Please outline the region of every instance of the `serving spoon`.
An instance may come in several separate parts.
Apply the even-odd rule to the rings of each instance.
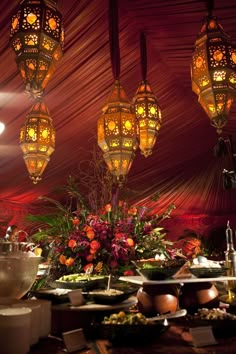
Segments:
[[[186,309],[182,309],[177,311],[176,312],[164,314],[163,315],[159,315],[152,317],[148,318],[148,321],[153,322],[153,321],[166,320],[173,318],[177,318],[182,317],[187,315],[187,311]]]

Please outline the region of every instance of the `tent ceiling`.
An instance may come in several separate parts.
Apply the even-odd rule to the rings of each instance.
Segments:
[[[146,159],[138,152],[128,177],[128,187],[137,189],[137,200],[146,198],[158,190],[163,206],[174,201],[180,214],[187,213],[228,214],[236,211],[235,190],[224,191],[222,185],[222,170],[231,168],[229,161],[216,159],[213,155],[213,148],[217,141],[217,134],[197,101],[196,95],[191,91],[190,64],[195,40],[206,12],[205,1],[193,0],[119,0],[120,49],[121,61],[121,82],[131,100],[141,79],[139,37],[141,31],[145,31],[147,38],[148,68],[148,78],[162,108],[163,124],[152,156]],[[53,119],[56,132],[56,149],[46,169],[41,182],[37,185],[33,185],[27,173],[18,142],[19,130],[33,104],[24,93],[23,84],[17,70],[13,51],[9,46],[9,36],[10,18],[19,2],[2,0],[0,4],[0,72],[1,76],[0,93],[0,118],[6,125],[6,130],[0,137],[0,200],[10,202],[29,204],[34,203],[40,195],[55,197],[54,187],[65,182],[69,173],[77,172],[81,160],[89,158],[89,152],[95,143],[96,123],[113,83],[109,49],[108,20],[108,0],[76,0],[58,1],[58,7],[64,18],[65,36],[65,51],[54,75],[46,90],[45,100]],[[235,23],[236,3],[231,0],[216,0],[214,13],[226,31],[232,38],[236,40],[236,28]],[[225,132],[225,136],[231,134],[236,141],[236,107],[234,103]]]

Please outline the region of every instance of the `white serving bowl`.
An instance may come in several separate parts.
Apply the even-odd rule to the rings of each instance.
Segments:
[[[11,303],[13,300],[20,299],[29,291],[35,280],[37,275],[39,264],[42,258],[36,256],[32,251],[26,251],[25,245],[21,245],[20,243],[8,242],[1,242],[0,245],[0,304]]]

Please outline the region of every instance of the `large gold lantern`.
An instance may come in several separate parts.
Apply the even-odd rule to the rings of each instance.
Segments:
[[[98,146],[102,149],[104,158],[109,170],[114,177],[119,186],[122,186],[125,181],[135,156],[135,151],[137,147],[137,125],[135,115],[133,112],[133,107],[120,83],[120,56],[119,43],[118,8],[117,0],[109,0],[109,11],[110,29],[109,33],[110,45],[110,52],[114,82],[111,92],[103,108],[103,115],[98,119],[97,126],[97,138]]]
[[[98,144],[104,153],[104,159],[106,162],[110,171],[115,177],[118,182],[122,184],[124,181],[129,171],[135,156],[135,151],[137,147],[137,133],[136,135],[137,128],[136,119],[132,109],[132,106],[128,99],[122,86],[121,85],[119,80],[115,80],[111,93],[106,103],[103,108],[103,114],[98,120],[97,126],[98,130],[97,136],[98,140]]]
[[[42,96],[43,92],[56,68],[56,64],[63,54],[64,34],[61,14],[57,9],[57,0],[22,0],[17,11],[12,17],[11,22],[10,38],[11,37],[10,43],[15,53],[17,65],[25,86],[25,90],[34,98]]]
[[[193,91],[198,95],[198,100],[210,119],[211,123],[217,130],[218,134],[220,134],[227,121],[230,109],[232,105],[235,94],[236,84],[236,47],[232,44],[229,36],[224,31],[222,27],[218,22],[216,17],[212,15],[210,10],[208,15],[205,19],[195,43],[195,49],[193,54],[191,67],[192,87]]]
[[[24,155],[24,159],[27,169],[32,180],[34,184],[38,183],[42,177],[41,177],[50,159],[50,157],[54,150],[55,146],[55,131],[53,125],[52,120],[49,114],[48,109],[44,102],[38,100],[33,106],[30,112],[27,116],[26,122],[22,126],[20,130],[20,145]]]

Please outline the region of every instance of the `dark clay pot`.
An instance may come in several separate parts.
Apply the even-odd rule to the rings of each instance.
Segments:
[[[174,285],[145,285],[137,291],[137,297],[138,301],[137,306],[139,311],[148,316],[150,316],[158,314],[162,314],[170,312],[175,312],[178,307],[178,287]]]
[[[182,287],[179,299],[180,303],[180,307],[188,310],[188,312],[193,313],[199,308],[205,307],[208,308],[215,308],[219,306],[219,300],[218,296],[219,294],[217,289],[213,283],[207,282],[201,283],[192,283],[186,284]]]

